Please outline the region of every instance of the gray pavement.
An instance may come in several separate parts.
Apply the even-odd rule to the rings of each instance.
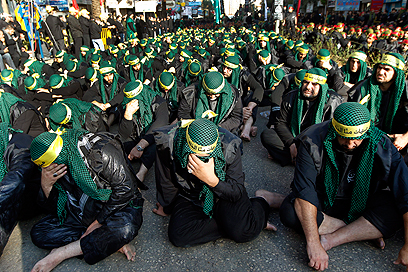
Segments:
[[[169,219],[158,216],[152,213],[156,200],[155,193],[154,172],[152,168],[145,181],[151,189],[142,192],[145,199],[144,212],[144,222],[138,235],[132,242],[136,249],[136,262],[130,262],[125,259],[124,255],[116,253],[97,264],[91,266],[85,263],[82,259],[74,258],[65,261],[53,271],[208,271],[314,271],[307,266],[308,260],[305,248],[304,237],[285,227],[280,222],[277,211],[270,211],[270,222],[278,227],[278,232],[262,231],[258,238],[251,242],[239,244],[227,239],[222,239],[192,248],[176,248],[168,241],[167,228]],[[403,235],[400,231],[396,237],[386,240],[386,248],[382,251],[369,242],[357,242],[340,246],[329,251],[329,271],[405,271],[404,267],[393,264],[403,243]],[[254,196],[255,191],[261,188],[285,194],[290,193],[290,183],[293,176],[294,167],[290,166],[284,168],[267,158],[267,151],[262,147],[259,135],[265,128],[267,120],[259,115],[257,122],[259,134],[250,142],[244,142],[244,148],[243,165],[246,177],[246,187],[250,196]],[[0,259],[0,271],[29,271],[37,261],[47,255],[49,251],[36,248],[31,241],[29,233],[33,224],[42,217],[31,220],[20,222],[16,227]],[[263,107],[260,112],[268,109]]]

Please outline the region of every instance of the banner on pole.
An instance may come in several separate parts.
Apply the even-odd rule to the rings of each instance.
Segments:
[[[372,0],[371,2],[371,6],[370,10],[373,11],[378,11],[382,10],[383,5],[384,1],[382,0]]]

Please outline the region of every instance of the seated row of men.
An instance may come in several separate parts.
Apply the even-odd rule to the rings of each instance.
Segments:
[[[45,207],[53,207],[51,214],[35,225],[31,233],[33,242],[41,248],[56,249],[36,265],[34,271],[50,270],[63,260],[81,254],[88,263],[95,263],[120,249],[131,260],[135,255],[128,243],[136,236],[141,224],[143,200],[137,187],[145,188],[142,182],[148,170],[156,160],[156,184],[159,204],[155,212],[161,215],[171,214],[168,237],[174,245],[186,247],[211,241],[223,236],[241,243],[255,239],[263,228],[275,229],[267,220],[270,207],[281,208],[281,221],[297,230],[303,230],[308,240],[308,252],[312,267],[321,270],[327,267],[327,250],[343,242],[388,237],[402,226],[398,211],[406,220],[405,179],[406,165],[397,150],[402,150],[407,145],[404,113],[405,89],[404,64],[398,54],[385,54],[371,76],[366,75],[363,52],[354,53],[344,69],[347,85],[342,82],[340,70],[330,58],[330,53],[322,48],[311,61],[317,66],[286,76],[287,67],[270,64],[273,54],[260,50],[255,60],[260,61],[254,73],[242,66],[242,60],[236,55],[221,57],[219,70],[200,74],[199,62],[192,60],[179,70],[189,74],[190,82],[179,83],[176,69],[161,72],[149,82],[135,74],[127,81],[116,72],[118,63],[101,62],[97,69],[86,67],[85,76],[89,82],[57,74],[50,75],[48,83],[52,91],[39,87],[35,93],[36,97],[47,96],[39,106],[28,108],[26,102],[7,92],[19,92],[5,86],[0,98],[2,104],[1,121],[8,124],[4,128],[4,145],[14,149],[8,134],[21,135],[8,128],[25,112],[34,111],[44,131],[48,130],[38,109],[48,115],[47,119],[53,132],[36,133],[30,148],[32,161],[42,167],[40,198]],[[261,104],[265,93],[270,93],[272,102],[270,128],[262,134],[262,140],[271,156],[283,164],[296,161],[293,192],[282,205],[284,197],[261,190],[256,193],[257,197],[249,199],[243,185],[240,139],[236,135],[248,140],[256,130],[252,125],[256,116],[256,107]],[[381,214],[368,210],[371,199],[388,187],[394,192],[383,205],[397,204]],[[127,57],[128,70],[144,73],[152,68],[136,68],[141,59]],[[32,73],[24,81],[24,86],[35,89],[40,79]],[[142,166],[137,174],[133,171],[127,159],[141,158]],[[338,90],[348,87],[343,96],[358,103],[343,103],[342,95],[331,90],[332,85]],[[105,132],[115,121],[119,123],[119,136]],[[367,228],[371,234],[354,232],[352,227]],[[4,173],[11,171],[9,160],[5,160]],[[30,183],[35,175],[21,175]],[[34,164],[27,162],[28,171],[35,171]],[[394,140],[393,145],[382,131],[388,133]],[[307,47],[300,45],[293,57]],[[27,153],[29,141],[20,147]],[[49,106],[50,102],[60,98],[65,99]],[[79,94],[88,83],[84,96]],[[7,75],[2,75],[2,80],[7,83]],[[73,64],[68,56],[67,66]],[[400,255],[405,259],[405,250]],[[30,125],[24,132],[30,132]]]

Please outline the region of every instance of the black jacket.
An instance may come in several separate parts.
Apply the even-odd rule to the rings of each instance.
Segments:
[[[67,18],[67,22],[71,32],[72,38],[76,38],[84,36],[83,35],[83,31],[80,23],[78,19],[75,17],[71,15],[70,14]]]
[[[85,226],[89,226],[94,220],[98,220],[102,225],[108,217],[118,211],[130,204],[134,206],[143,206],[143,200],[140,192],[137,188],[137,179],[129,161],[127,159],[121,143],[117,136],[106,132],[96,133],[97,134],[90,133],[83,136],[78,148],[82,157],[87,161],[87,168],[93,180],[96,184],[98,188],[104,188],[112,190],[109,200],[105,202],[88,197],[76,184],[69,171],[66,175],[59,179],[59,183],[65,191],[70,192],[70,201],[67,202],[66,208],[70,214]],[[39,196],[40,203],[52,213],[56,215],[57,207],[58,191],[54,186],[47,199],[41,189]],[[78,204],[80,201],[86,200],[80,205],[74,205],[71,203]]]
[[[49,29],[56,40],[59,40],[64,38],[61,28],[66,28],[66,24],[63,22],[57,17],[53,15],[49,15],[46,20],[47,26],[48,24]],[[51,36],[49,33],[48,28],[46,28],[48,35]]]

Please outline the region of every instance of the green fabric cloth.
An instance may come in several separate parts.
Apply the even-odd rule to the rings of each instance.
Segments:
[[[63,143],[62,149],[58,156],[53,163],[60,164],[65,164],[72,177],[77,185],[82,191],[85,194],[93,199],[105,202],[109,200],[112,191],[109,189],[100,189],[93,180],[78,150],[77,144],[80,137],[81,137],[88,132],[84,130],[69,129],[63,132],[61,136]],[[56,133],[44,132],[35,138],[31,144],[30,151],[33,162],[34,161],[43,155],[58,135]],[[67,214],[66,207],[68,198],[67,193],[62,187],[58,180],[54,185],[59,193],[57,207],[57,211],[60,224],[63,224]]]
[[[0,125],[0,153],[2,157],[3,158],[4,156],[5,151],[9,142],[9,124],[4,122],[1,122]],[[0,184],[4,177],[7,173],[8,172],[6,164],[4,159],[0,159]]]
[[[178,107],[178,96],[177,81],[173,74],[169,72],[162,72],[159,76],[155,83],[154,90],[157,94],[163,97],[165,93],[169,93],[169,102],[172,109],[177,109]],[[167,88],[171,86],[171,90],[166,90],[160,86],[160,82],[162,84]]]
[[[293,106],[290,128],[292,133],[295,137],[300,134],[301,130],[301,123],[303,115],[304,105],[304,101],[305,99],[302,94],[301,88],[299,88]],[[325,105],[329,98],[328,89],[329,89],[327,84],[319,84],[320,88],[315,107],[313,108],[315,109],[314,113],[313,124],[317,124],[322,122],[323,116],[323,110]],[[327,78],[325,73],[322,69],[318,68],[313,68],[306,72],[315,75],[323,76]]]
[[[54,87],[61,83],[62,80],[63,82],[62,84],[58,89],[60,88],[67,87],[69,82],[73,80],[73,78],[69,77],[65,78],[63,75],[57,74],[55,74],[51,76],[49,82],[50,87]]]
[[[1,120],[0,121],[4,123],[10,124],[10,109],[13,105],[19,101],[25,101],[9,93],[5,92],[0,92],[0,116]]]
[[[17,89],[18,89],[18,79],[22,74],[20,70],[14,69],[8,68],[10,69],[4,69],[1,73],[1,78],[0,76],[1,81],[0,83],[9,85],[14,88]],[[11,79],[11,80],[9,79],[10,77]]]
[[[132,25],[134,30],[135,29],[136,29],[134,21],[132,18],[128,17],[126,21],[126,40],[129,40],[131,37],[133,33],[134,33],[129,25]]]
[[[387,133],[391,133],[392,128],[395,115],[399,105],[401,97],[404,91],[405,87],[405,76],[404,71],[393,67],[396,74],[395,83],[391,86],[395,89],[391,90],[387,90],[391,93],[387,109],[387,113],[385,115],[384,126],[382,130]],[[375,65],[373,74],[362,84],[361,89],[361,98],[363,98],[370,93],[370,100],[365,104],[370,112],[371,119],[375,124],[379,118],[380,114],[380,108],[382,97],[382,92],[379,87],[379,84],[376,79],[376,72],[379,64]],[[387,53],[396,56],[403,61],[403,57],[399,54],[395,53]]]
[[[309,58],[309,54],[310,50],[308,45],[306,44],[302,44],[304,45],[299,46],[300,50],[308,50],[308,52],[305,58],[303,58],[302,63],[305,63]],[[298,49],[296,49],[296,52],[294,57],[296,61],[299,61],[299,53],[300,53]]]
[[[236,54],[235,56],[228,56],[224,61],[223,65],[229,67],[231,70],[232,68],[232,73],[230,77],[226,79],[230,82],[230,84],[239,89],[240,81],[240,77],[241,69],[239,58]],[[235,68],[233,68],[229,65],[231,64],[234,66],[238,66]]]
[[[108,97],[105,96],[105,87],[104,80],[100,80],[100,90],[103,103],[104,104],[105,104],[111,101],[116,94],[118,93],[117,86],[120,76],[116,71],[115,69],[114,69],[108,73],[102,74],[101,72],[102,77],[102,79],[104,75],[112,73],[114,74],[113,82],[112,83],[111,92],[110,92]],[[100,70],[104,68],[114,68],[109,62],[105,61],[104,61],[101,63]]]
[[[35,78],[31,76],[29,76],[24,79],[25,90],[26,95],[30,89],[31,88],[32,88],[31,91],[34,91],[40,88],[43,88],[46,84],[45,80],[43,78],[39,77],[40,78]]]
[[[45,64],[46,63],[41,62],[37,60],[35,60],[32,64],[28,66],[30,73],[31,74],[38,73],[36,74],[42,75],[42,69]],[[29,59],[24,63],[27,63],[31,61],[31,59]]]
[[[49,110],[49,114],[50,124],[51,128],[55,131],[61,126],[61,122],[66,118],[67,114],[67,110],[65,104],[71,111],[71,115],[70,119],[68,123],[71,123],[73,129],[81,129],[85,121],[85,114],[92,108],[93,104],[89,102],[82,101],[74,98],[68,98],[52,105]]]
[[[285,73],[281,68],[277,68],[277,65],[273,64],[269,64],[269,65],[264,66],[266,79],[266,87],[267,89],[271,89],[273,86],[275,84],[279,82],[284,78],[285,74]]]
[[[385,133],[374,126],[372,122],[369,130],[357,139],[364,139],[362,143],[358,148],[359,152],[359,157],[354,186],[353,186],[350,209],[346,218],[342,218],[346,223],[350,223],[357,219],[365,209],[370,187],[370,183],[374,159],[378,143]],[[324,202],[324,212],[333,206],[337,193],[340,182],[339,171],[336,161],[336,154],[333,149],[333,142],[338,134],[331,123],[329,129],[323,144],[328,157],[324,171],[325,179],[325,185],[327,198]],[[340,105],[336,108],[333,118],[339,123],[348,126],[356,126],[370,122],[370,113],[364,106],[354,102],[348,102]]]
[[[143,134],[147,132],[153,122],[152,102],[156,95],[156,94],[149,86],[145,85],[140,81],[136,80],[137,81],[129,82],[126,86],[124,92],[130,92],[138,88],[141,83],[144,86],[141,92],[137,95],[135,97],[129,98],[125,96],[122,105],[125,110],[127,104],[132,100],[137,99],[139,103],[139,109],[132,115],[135,117],[136,121],[143,131]]]
[[[199,81],[202,79],[203,73],[201,63],[197,60],[195,59],[191,61],[190,60],[187,69],[187,73],[185,73],[184,77],[185,83],[185,87],[189,86],[190,85],[193,78],[198,78],[198,82]]]
[[[225,86],[217,93],[221,95],[217,99],[217,104],[215,112],[218,115],[214,117],[213,122],[217,125],[222,121],[224,117],[228,112],[232,105],[235,98],[235,95],[231,88],[230,84],[225,80],[221,73],[214,71],[212,71],[205,74],[199,87],[198,100],[196,108],[196,118],[203,118],[202,114],[208,110],[210,110],[208,98],[206,94],[207,90],[206,90],[205,86],[210,89],[215,90],[223,84]]]
[[[365,79],[365,78],[367,71],[367,63],[359,59],[360,64],[360,68],[359,75],[357,80],[358,82]],[[346,65],[341,68],[345,75],[344,83],[345,82],[350,82],[351,77],[350,62],[351,58],[350,57],[347,61]]]
[[[216,142],[217,142],[215,149],[205,157],[198,156],[203,162],[209,158],[214,158],[214,168],[216,176],[218,177],[220,182],[225,182],[225,158],[223,154],[219,137],[218,127],[213,123],[207,119],[200,119],[202,118],[194,120],[189,126],[179,128],[175,136],[174,143],[174,153],[176,161],[180,164],[182,168],[186,168],[188,163],[188,156],[194,153],[189,146],[186,135],[188,134],[191,140],[195,143],[202,146],[209,146]],[[200,193],[200,199],[203,199],[203,212],[210,217],[212,217],[212,212],[214,201],[213,193],[207,185],[203,185],[203,189]]]
[[[291,81],[290,83],[289,90],[293,90],[301,87],[302,83],[302,82],[307,71],[306,69],[302,69],[297,72],[295,76]]]

